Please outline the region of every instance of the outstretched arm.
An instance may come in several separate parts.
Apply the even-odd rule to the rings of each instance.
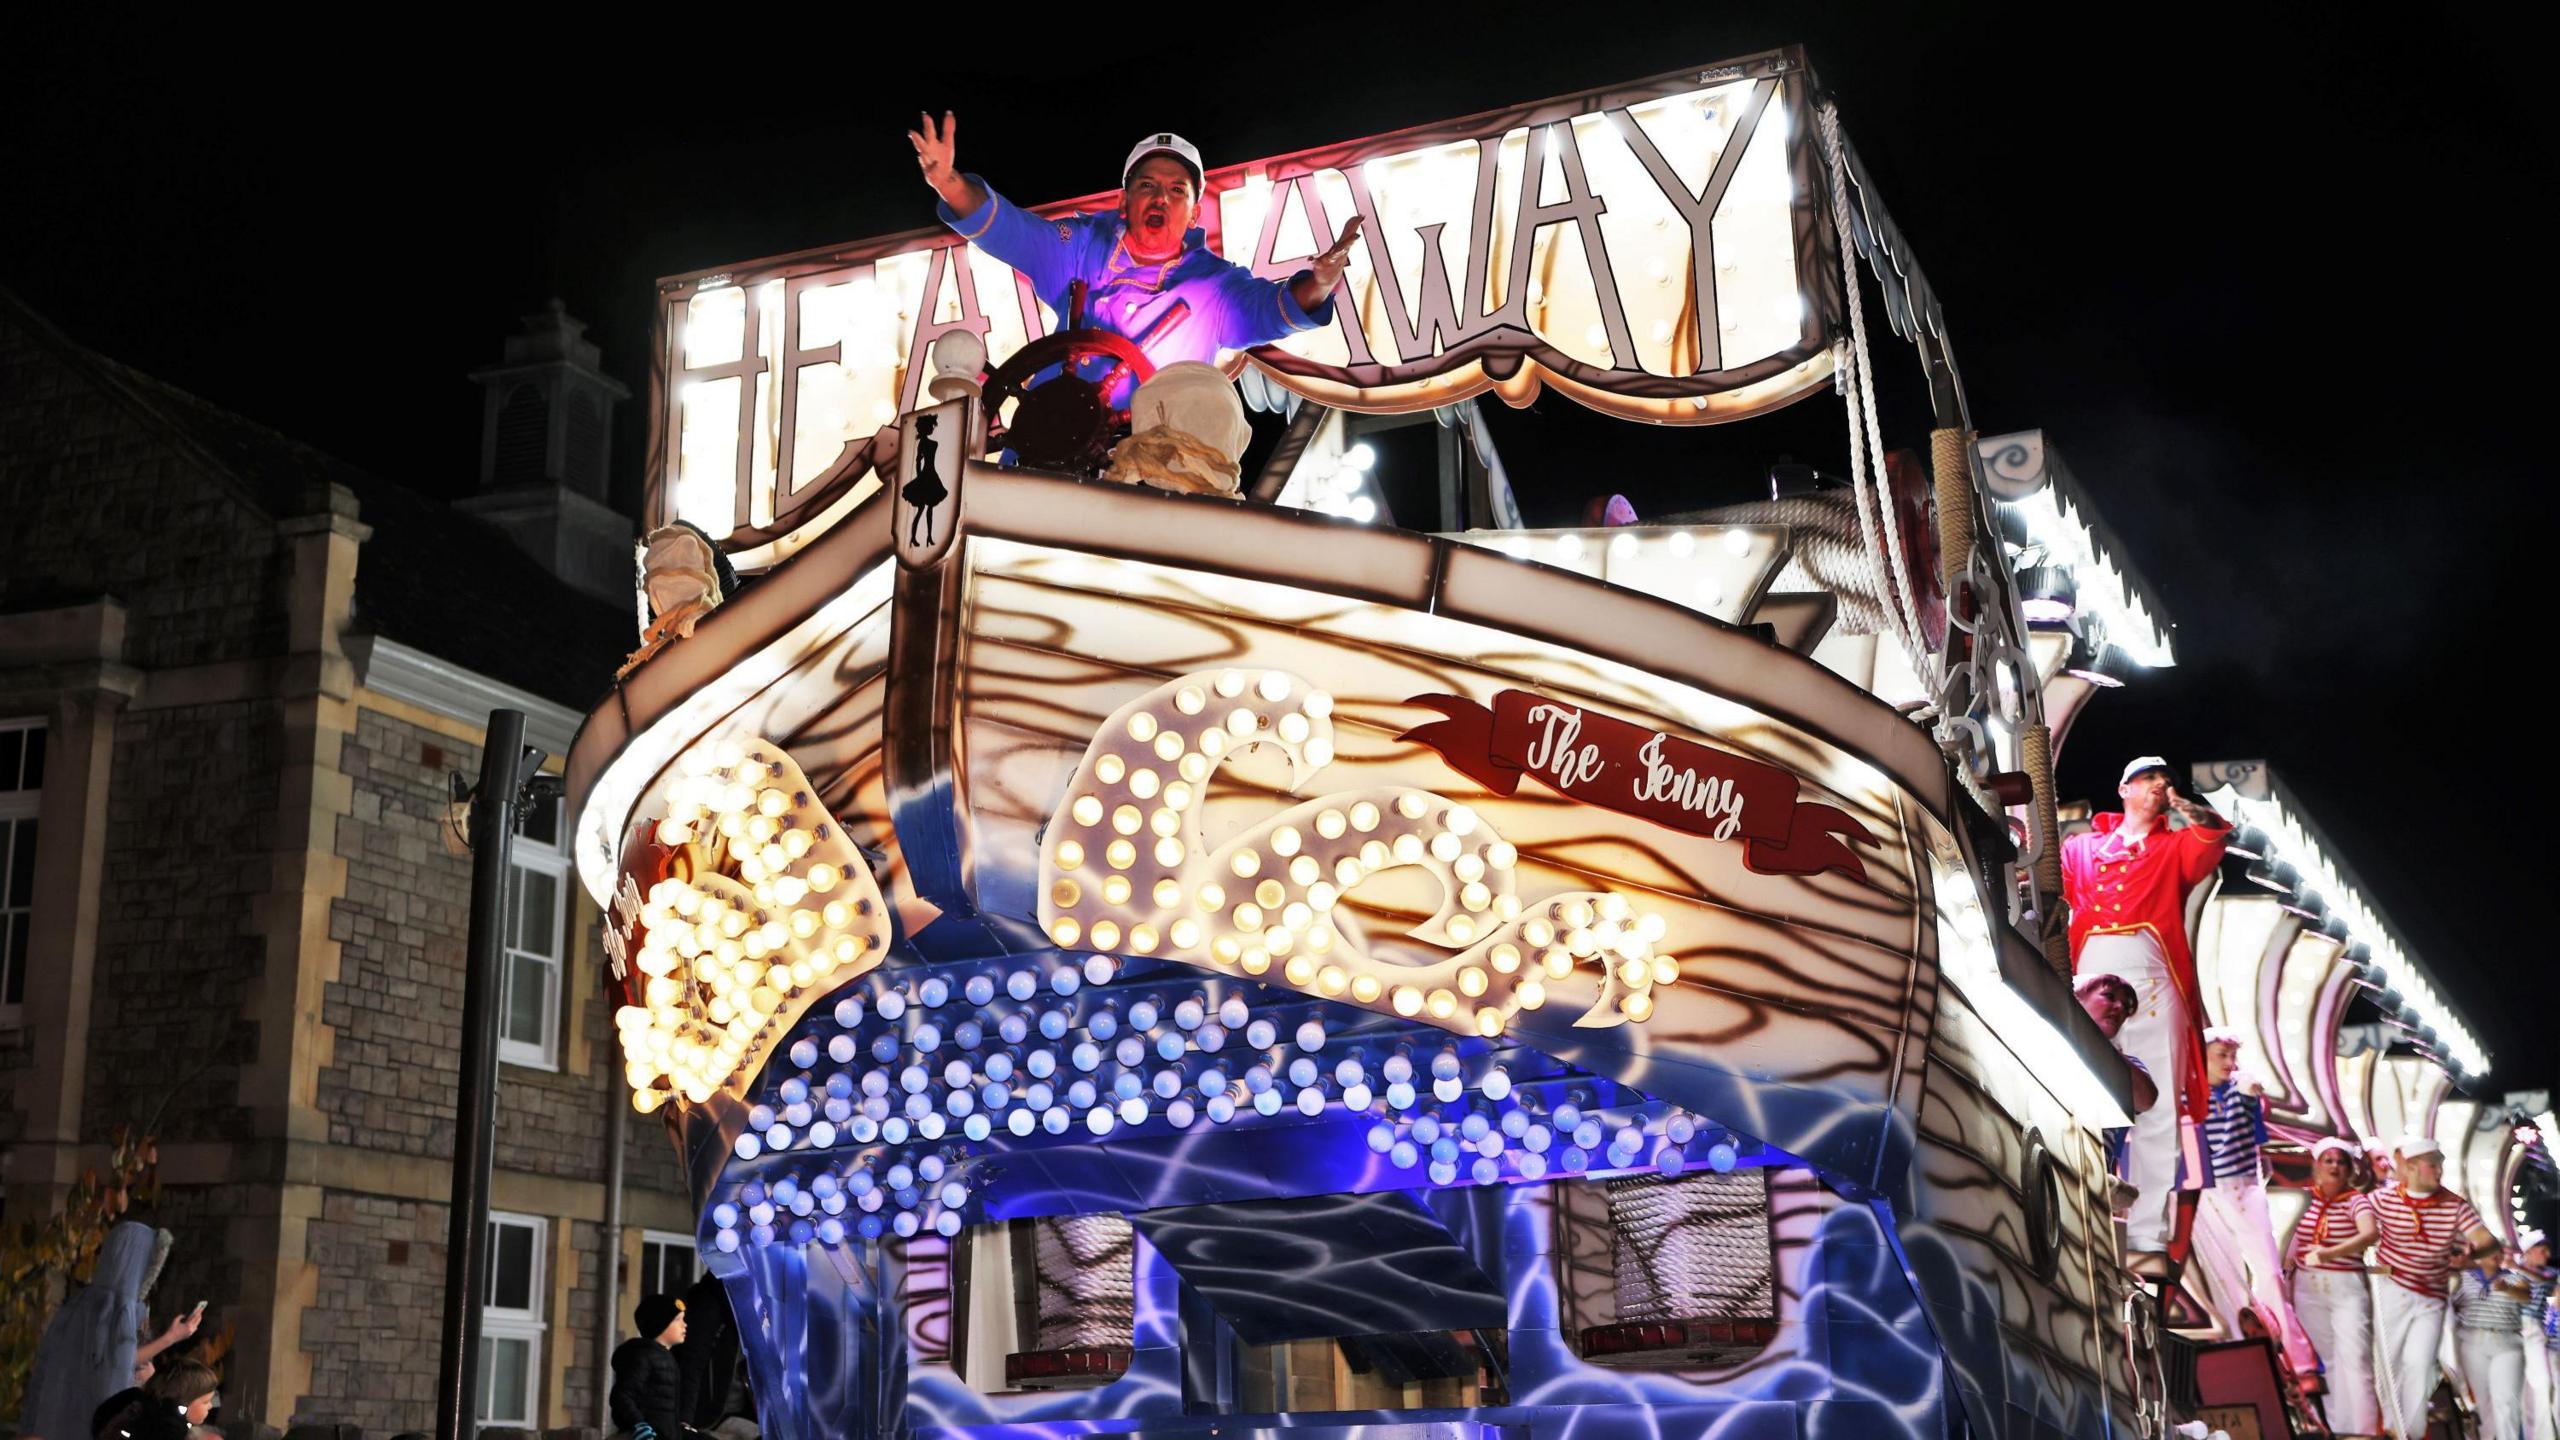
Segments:
[[[974,213],[987,202],[987,190],[955,169],[956,113],[947,110],[939,125],[929,114],[920,114],[921,129],[908,131],[925,181],[953,211],[964,215]]]
[[[1313,260],[1309,271],[1297,277],[1291,288],[1292,298],[1302,311],[1313,312],[1331,293],[1347,268],[1350,248],[1358,238],[1364,223],[1364,218],[1355,214],[1348,222],[1335,245]]]
[[[157,1337],[137,1345],[136,1362],[151,1360],[171,1346],[194,1335],[199,1327],[202,1315],[202,1306],[180,1315]]]

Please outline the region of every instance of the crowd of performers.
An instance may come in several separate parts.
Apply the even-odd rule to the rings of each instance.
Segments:
[[[2118,1197],[2129,1267],[2148,1277],[2175,1273],[2168,1254],[2180,1189],[2198,1190],[2191,1262],[2207,1270],[2226,1325],[2262,1329],[2319,1404],[2333,1434],[2421,1440],[2439,1382],[2449,1378],[2475,1409],[2480,1440],[2559,1440],[2560,1317],[2546,1236],[2527,1228],[2509,1255],[2469,1200],[2443,1185],[2444,1154],[2434,1139],[2407,1135],[2388,1147],[2325,1137],[2313,1149],[2313,1190],[2288,1242],[2280,1248],[2267,1204],[2264,1100],[2241,1060],[2247,1037],[2233,1029],[2206,1027],[2184,921],[2186,895],[2220,864],[2232,827],[2221,815],[2179,794],[2164,760],[2146,755],[2127,765],[2118,788],[2124,806],[2064,841],[2064,866],[2077,994],[2135,1071],[2135,1124],[2119,1134]]]

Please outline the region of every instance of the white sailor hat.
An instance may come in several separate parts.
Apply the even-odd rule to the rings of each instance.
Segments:
[[[2518,1231],[2515,1248],[2520,1252],[2548,1242],[2548,1236],[2541,1230],[2530,1227],[2524,1227]]]
[[[2128,782],[2141,773],[2155,769],[2171,772],[2172,768],[2164,758],[2156,755],[2146,755],[2137,757],[2128,763],[2124,769],[2120,778],[2120,784]]]
[[[2239,1046],[2245,1044],[2245,1036],[2239,1029],[2228,1026],[2213,1026],[2204,1030],[2202,1037],[2205,1045],[2224,1044]]]
[[[1140,162],[1153,155],[1167,154],[1177,158],[1190,169],[1196,186],[1204,182],[1205,168],[1199,152],[1191,142],[1172,132],[1159,132],[1143,137],[1133,148],[1124,164],[1123,179],[1124,186]]]
[[[2311,1153],[2315,1161],[2320,1157],[2333,1151],[2345,1154],[2351,1158],[2361,1154],[2361,1147],[2351,1140],[2331,1136],[2322,1138],[2313,1145]]]
[[[2430,1155],[2441,1155],[2443,1147],[2433,1138],[2417,1135],[2407,1135],[2394,1142],[2393,1152],[2404,1160]]]

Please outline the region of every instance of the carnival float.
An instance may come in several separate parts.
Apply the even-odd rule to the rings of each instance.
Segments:
[[[2173,660],[2165,614],[2039,436],[1975,437],[1938,303],[1800,52],[1783,51],[1197,175],[1206,245],[1265,281],[1341,261],[1323,317],[1281,340],[1176,367],[1051,295],[947,226],[679,277],[662,285],[652,488],[649,645],[584,727],[570,759],[580,877],[601,905],[632,1103],[665,1119],[698,1199],[700,1253],[732,1297],[768,1435],[1647,1435],[2158,1436],[2208,1403],[2178,1336],[2264,1349],[2205,1265],[2148,1285],[2121,1265],[2104,1132],[2129,1122],[2131,1077],[2071,993],[2051,760],[2073,713],[2096,691]],[[2257,1036],[2281,1142],[2419,1128],[2462,1137],[2463,1175],[2500,1197],[2530,1148],[2449,1087],[2488,1062],[2262,765],[2196,776],[2258,847],[2193,904],[2215,1017]],[[1554,394],[1636,424],[1734,425],[1794,403],[1840,406],[1850,473],[1664,521],[1527,529],[1477,406]],[[1405,419],[1443,429],[1442,511],[1420,527],[1381,523],[1367,428]],[[1889,439],[1874,367],[1915,360],[1934,413]],[[2387,995],[2391,1031],[2337,1042],[2356,994]],[[1238,393],[1280,433],[1249,475]],[[1119,206],[1113,192],[1030,209],[1041,224]]]

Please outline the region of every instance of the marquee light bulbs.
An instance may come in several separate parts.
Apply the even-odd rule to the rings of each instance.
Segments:
[[[1109,856],[1115,871],[1098,888],[1082,882],[1089,839],[1128,824],[1136,809],[1119,798],[1150,783],[1098,738],[1066,791],[1072,797],[1048,828],[1041,886],[1040,924],[1058,945],[1160,954],[1419,1019],[1461,1034],[1490,1038],[1505,1034],[1511,1014],[1543,1006],[1551,988],[1582,969],[1598,993],[1577,1024],[1605,1026],[1645,1020],[1658,1008],[1655,992],[1680,976],[1664,916],[1639,914],[1623,895],[1575,892],[1532,906],[1516,892],[1519,854],[1471,808],[1424,789],[1388,787],[1311,798],[1211,846],[1197,809],[1159,811],[1164,832],[1150,859],[1134,850]],[[1228,703],[1216,726],[1196,731],[1176,763],[1187,785],[1205,786],[1216,769],[1255,747],[1274,749],[1298,782],[1331,763],[1334,741],[1331,697],[1286,671],[1229,669],[1174,678],[1112,715],[1099,735],[1184,735],[1183,718],[1207,712],[1210,693]],[[1408,934],[1446,954],[1418,968],[1372,955],[1336,912],[1343,895],[1386,871],[1423,871],[1441,895],[1438,910]],[[1523,971],[1533,951],[1544,972],[1533,981]]]
[[[666,813],[652,829],[662,843],[681,835],[665,874],[643,896],[629,874],[621,880],[616,909],[635,933],[609,930],[607,946],[646,978],[615,1017],[637,1110],[648,1114],[676,1094],[697,1105],[753,1066],[772,1038],[784,1033],[819,991],[881,963],[889,937],[886,909],[867,867],[794,760],[770,742],[723,737],[681,756]],[[805,908],[811,895],[836,895],[820,909]]]

